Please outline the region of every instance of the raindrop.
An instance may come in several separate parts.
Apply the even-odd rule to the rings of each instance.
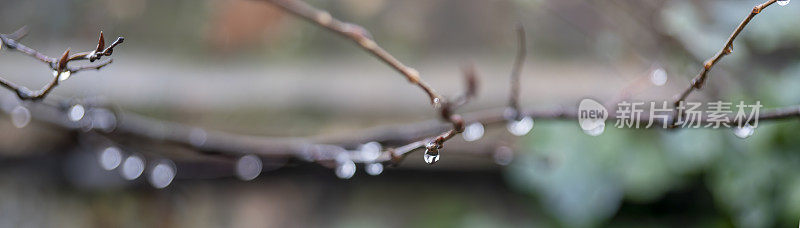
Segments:
[[[133,180],[137,178],[141,175],[144,170],[144,159],[136,155],[132,155],[126,158],[122,166],[121,173],[123,177],[127,180]]]
[[[64,71],[58,76],[59,78],[59,82],[61,82],[67,80],[71,76],[71,72],[69,71]],[[54,75],[58,75],[58,73],[54,71]]]
[[[150,173],[149,180],[152,186],[156,188],[161,189],[167,187],[174,179],[176,175],[176,169],[171,161],[165,160],[160,162],[154,166]]]
[[[364,160],[371,161],[378,159],[379,158],[381,154],[382,146],[380,143],[376,142],[368,142],[368,143],[361,145],[359,149],[361,154]]]
[[[730,44],[727,48],[726,46],[725,52],[728,54],[729,54],[733,53],[734,49],[734,47],[732,43],[731,46]]]
[[[433,105],[435,109],[437,109],[441,108],[442,103],[440,97],[439,99],[438,97],[433,99]]]
[[[115,114],[107,109],[99,108],[91,109],[89,113],[91,117],[91,127],[95,128],[100,129],[106,132],[110,132],[115,129],[117,120]]]
[[[528,134],[533,128],[534,124],[534,120],[529,116],[525,116],[524,118],[515,121],[513,120],[507,124],[507,130],[514,135],[518,136],[522,136]]]
[[[605,123],[601,123],[594,128],[589,130],[584,130],[584,134],[585,133],[591,136],[597,136],[601,135],[604,131],[605,127]]]
[[[510,147],[504,146],[499,146],[495,151],[493,155],[493,158],[496,164],[504,166],[509,165],[513,160],[514,155],[513,151]]]
[[[785,6],[789,4],[790,0],[778,0],[777,3],[777,4],[781,6]]]
[[[189,140],[190,144],[196,147],[199,147],[204,145],[207,139],[207,132],[204,130],[200,128],[192,128],[189,134]]]
[[[754,134],[755,128],[753,127],[749,124],[745,124],[744,126],[738,126],[734,128],[734,135],[742,139],[748,138]]]
[[[102,168],[109,171],[114,169],[119,166],[122,160],[122,153],[119,148],[111,146],[105,149],[100,153],[98,160]]]
[[[484,134],[484,128],[483,124],[479,122],[475,122],[475,123],[470,124],[467,126],[462,134],[464,140],[469,142],[479,140]]]
[[[356,166],[354,162],[350,160],[346,160],[348,161],[339,162],[338,166],[336,167],[335,172],[336,176],[341,179],[349,179],[355,174],[356,170]]]
[[[650,80],[653,84],[657,86],[661,86],[665,85],[668,79],[668,75],[664,69],[659,67],[651,72],[650,76]]]
[[[85,109],[82,105],[78,104],[76,104],[69,109],[68,117],[71,121],[75,122],[79,121],[83,118],[85,113]]]
[[[374,176],[381,174],[384,168],[382,164],[380,163],[370,163],[365,166],[365,170],[367,174]]]
[[[245,181],[249,181],[254,179],[259,176],[263,168],[263,164],[261,158],[257,156],[253,155],[245,155],[238,159],[236,166],[236,173],[238,178]]]
[[[433,164],[439,161],[440,157],[439,150],[439,146],[432,142],[426,146],[426,150],[423,157],[424,161],[428,164]]]
[[[11,112],[11,120],[13,125],[18,128],[22,128],[26,126],[31,120],[31,114],[29,110],[25,107],[20,105],[17,105]]]

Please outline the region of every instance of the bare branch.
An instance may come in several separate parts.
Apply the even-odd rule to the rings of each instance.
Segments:
[[[515,60],[511,75],[510,86],[510,91],[508,107],[514,112],[511,118],[516,119],[520,119],[520,108],[519,104],[520,88],[520,77],[527,53],[526,37],[526,33],[524,27],[519,23],[516,28],[517,35],[518,41],[518,51]]]
[[[67,49],[61,57],[57,59],[45,55],[34,49],[28,47],[16,41],[27,35],[28,31],[27,27],[23,27],[11,34],[0,34],[0,43],[10,50],[15,50],[32,57],[48,65],[50,69],[54,70],[53,79],[41,89],[37,91],[32,91],[26,87],[20,86],[3,78],[0,78],[0,85],[14,92],[22,100],[40,100],[46,97],[60,82],[69,78],[71,74],[86,70],[94,69],[97,70],[111,63],[111,59],[95,64],[73,67],[68,66],[69,61],[84,60],[88,60],[92,62],[99,59],[103,56],[110,56],[113,52],[113,48],[122,43],[124,38],[120,37],[108,47],[105,47],[105,43],[102,31],[95,51],[78,53],[70,56],[70,49]]]
[[[713,67],[716,64],[725,56],[731,54],[733,51],[733,42],[744,29],[749,22],[758,14],[763,10],[777,1],[778,0],[769,0],[761,4],[756,5],[744,20],[740,23],[729,37],[720,51],[712,57],[705,61],[704,65],[700,72],[690,83],[688,87],[676,96],[675,100],[673,103],[673,107],[678,107],[682,101],[684,101],[693,91],[701,89],[704,85],[710,71]],[[672,123],[673,127],[677,121],[679,113],[676,108],[673,118]]]

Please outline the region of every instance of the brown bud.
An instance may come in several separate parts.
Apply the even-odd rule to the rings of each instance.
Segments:
[[[58,62],[57,69],[56,69],[59,73],[64,71],[65,68],[69,59],[69,55],[70,49],[69,47],[63,54],[61,58],[60,58]]]
[[[96,52],[102,52],[105,47],[105,44],[103,32],[101,30],[100,34],[97,47],[95,51]]]

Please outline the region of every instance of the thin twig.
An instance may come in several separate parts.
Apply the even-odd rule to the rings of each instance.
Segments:
[[[100,59],[104,56],[110,56],[113,52],[113,48],[125,41],[123,37],[119,37],[110,45],[106,48],[104,37],[102,32],[100,32],[98,43],[95,51],[83,52],[71,55],[68,48],[60,58],[53,58],[43,54],[35,49],[28,47],[18,42],[18,40],[26,36],[28,32],[27,27],[23,27],[11,34],[0,34],[0,43],[9,50],[15,50],[32,57],[46,64],[55,72],[52,80],[39,90],[33,91],[3,78],[0,78],[0,85],[14,92],[22,100],[39,100],[43,99],[58,85],[60,81],[65,80],[75,73],[91,69],[98,70],[112,63],[111,59],[94,64],[74,67],[67,66],[70,61],[87,60],[93,62]]]
[[[763,10],[777,1],[778,0],[769,0],[754,7],[751,12],[736,28],[727,40],[721,50],[712,57],[705,61],[702,69],[695,78],[691,80],[689,86],[676,96],[673,106],[675,109],[671,125],[675,127],[679,118],[680,112],[677,111],[677,108],[693,91],[701,89],[704,85],[710,71],[713,67],[716,64],[725,56],[731,54],[733,51],[733,42],[744,29],[749,22],[758,14]]]
[[[526,33],[524,27],[519,23],[516,28],[517,35],[518,41],[518,51],[515,60],[511,75],[510,86],[510,90],[509,101],[508,105],[514,112],[511,118],[516,119],[520,119],[520,108],[519,104],[520,88],[520,82],[521,72],[524,65],[525,59],[527,54],[526,37]]]

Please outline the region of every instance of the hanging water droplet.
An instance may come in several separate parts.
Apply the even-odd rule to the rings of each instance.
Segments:
[[[518,136],[522,136],[527,134],[533,129],[534,125],[534,120],[529,116],[525,116],[524,118],[515,121],[513,120],[507,124],[507,130],[514,135]]]
[[[13,125],[18,128],[22,128],[26,126],[31,120],[31,114],[29,110],[25,107],[20,105],[17,105],[11,112],[11,120]]]
[[[207,139],[207,132],[204,130],[200,128],[192,128],[189,134],[189,140],[190,144],[196,147],[199,147],[204,145]]]
[[[789,4],[790,0],[777,0],[777,4],[781,6],[785,6]]]
[[[160,162],[154,166],[150,173],[149,180],[152,186],[156,188],[161,189],[166,187],[174,180],[176,173],[176,169],[171,161],[165,160]]]
[[[356,166],[354,162],[350,160],[346,160],[348,161],[339,162],[338,166],[336,167],[335,172],[336,176],[341,179],[349,179],[355,174],[356,170]]]
[[[85,114],[85,110],[83,106],[79,104],[76,104],[69,109],[68,116],[69,119],[74,122],[80,121],[84,116]]]
[[[69,79],[70,75],[71,77],[71,72],[69,71],[65,71],[63,72],[58,76],[59,78],[58,77],[59,82],[65,81],[65,80]],[[56,73],[55,71],[55,75],[58,75],[57,71]]]
[[[439,152],[440,146],[433,142],[431,142],[426,145],[426,150],[423,157],[424,161],[428,164],[433,164],[439,161],[440,156]]]
[[[112,170],[118,167],[122,160],[122,153],[119,148],[111,146],[105,149],[99,154],[98,162],[99,162],[101,167],[106,170]]]
[[[377,159],[380,157],[382,149],[382,145],[380,143],[376,142],[369,142],[360,146],[359,150],[361,154],[362,158],[368,161],[372,161]]]
[[[584,134],[585,133],[591,136],[597,136],[601,135],[604,131],[605,127],[605,123],[601,123],[594,128],[589,130],[584,130]]]
[[[753,127],[749,124],[745,124],[744,126],[738,126],[733,129],[734,133],[734,135],[742,139],[748,138],[754,134],[755,128]]]
[[[659,67],[651,72],[650,77],[650,82],[657,86],[661,86],[665,85],[668,79],[668,75],[664,69]]]
[[[365,170],[367,174],[374,176],[381,174],[384,168],[382,164],[380,163],[370,163],[365,166]]]
[[[731,46],[730,44],[727,48],[726,46],[725,52],[728,54],[729,54],[733,53],[734,49],[734,47],[732,43]]]
[[[144,169],[144,159],[137,155],[132,155],[125,159],[122,165],[121,173],[123,178],[127,180],[133,180],[139,177],[143,173]]]
[[[484,134],[484,127],[482,123],[478,122],[473,122],[475,123],[470,124],[465,128],[463,133],[462,134],[464,140],[469,142],[479,140]]]
[[[439,99],[438,97],[433,99],[433,105],[435,109],[437,109],[441,108],[442,103],[440,97]]]
[[[495,150],[493,154],[493,158],[496,164],[504,166],[509,165],[513,160],[514,155],[513,151],[510,147],[504,146],[500,146]]]
[[[424,161],[428,164],[433,164],[439,161],[440,156],[437,152],[436,154],[430,153],[426,150],[426,151],[424,155]]]
[[[257,156],[253,155],[245,155],[238,159],[236,166],[236,171],[237,177],[242,180],[247,181],[254,179],[261,174],[263,168],[263,164],[261,158]]]

